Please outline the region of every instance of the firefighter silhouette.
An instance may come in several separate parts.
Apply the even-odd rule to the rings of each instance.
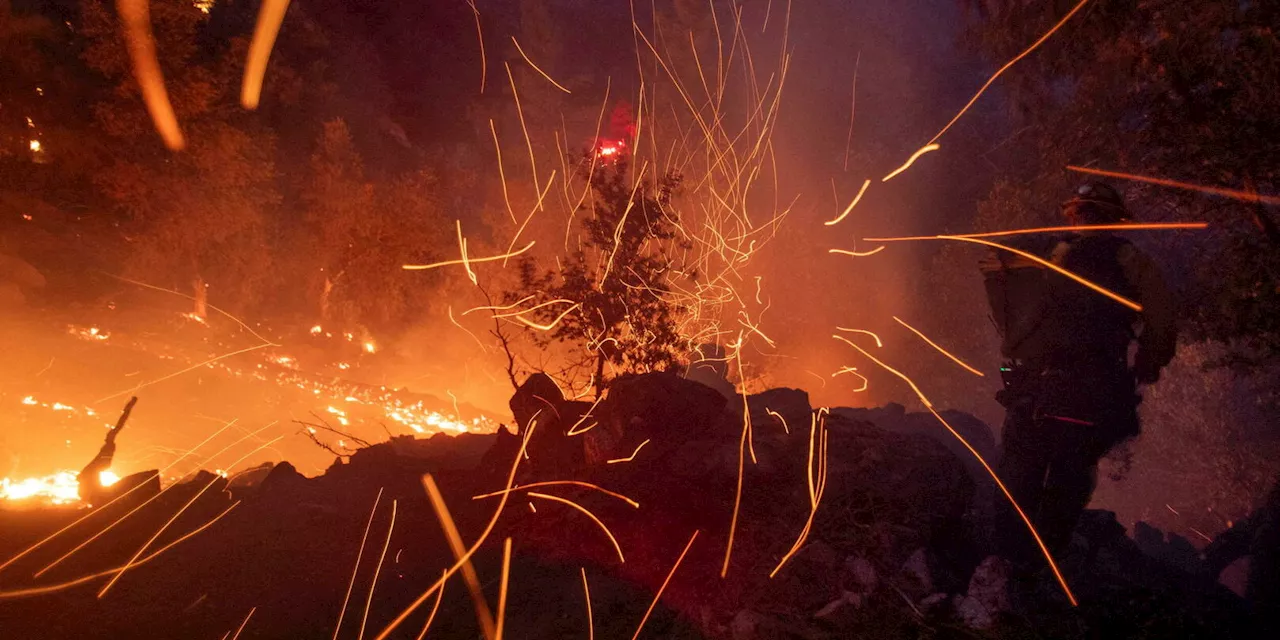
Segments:
[[[1073,531],[1094,490],[1098,461],[1118,444],[1138,434],[1138,384],[1154,384],[1174,354],[1176,343],[1175,309],[1172,296],[1155,262],[1125,239],[1103,228],[1053,237],[1037,236],[1018,247],[1139,304],[1138,312],[1034,261],[1003,251],[980,262],[992,311],[1002,342],[1004,388],[996,397],[1006,409],[999,475],[1034,524],[1051,554],[1065,551]],[[1097,182],[1083,185],[1060,208],[1072,227],[1119,224],[1129,218],[1121,195],[1111,186]],[[1028,572],[1046,566],[1039,548],[1011,504],[1003,499],[997,502],[996,537],[1000,553]],[[1130,346],[1136,340],[1136,354],[1130,362]]]

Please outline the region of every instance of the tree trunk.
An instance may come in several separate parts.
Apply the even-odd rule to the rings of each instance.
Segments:
[[[329,317],[330,302],[330,298],[334,285],[332,279],[326,274],[319,303],[319,310],[321,323],[327,321]]]
[[[197,276],[193,282],[194,296],[194,305],[193,314],[202,320],[206,320],[208,307],[207,298],[207,287],[201,276]]]
[[[604,386],[603,378],[604,374],[604,369],[606,357],[602,350],[597,356],[596,371],[594,382],[595,396],[596,400],[600,398],[603,392]]]

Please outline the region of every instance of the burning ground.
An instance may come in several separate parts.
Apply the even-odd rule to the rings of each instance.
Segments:
[[[1052,578],[1045,574],[1036,606],[982,620],[989,607],[982,570],[967,578],[983,555],[986,481],[935,437],[912,432],[910,413],[810,408],[805,392],[782,388],[744,398],[752,425],[739,511],[734,519],[743,401],[666,373],[621,380],[599,404],[535,397],[533,384],[512,399],[514,410],[546,402],[528,434],[403,436],[362,449],[310,479],[286,463],[228,479],[204,471],[173,486],[127,479],[114,486],[138,488],[92,511],[70,506],[3,512],[5,566],[0,581],[0,621],[13,637],[189,637],[223,631],[245,638],[312,637],[417,637],[431,616],[430,637],[477,637],[488,615],[518,637],[706,637],[717,638],[972,637],[965,620],[999,633],[1081,638],[1104,632],[1147,637],[1247,637],[1250,617],[1242,603],[1206,573],[1177,569],[1143,554],[1106,512],[1091,512],[1061,566],[1082,607],[1073,610]],[[980,447],[992,444],[986,426],[959,413],[944,416]],[[471,560],[480,598],[470,593],[468,568],[450,553],[453,544]],[[441,596],[429,588],[452,566]]]

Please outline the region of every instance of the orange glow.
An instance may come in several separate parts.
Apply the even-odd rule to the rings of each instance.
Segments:
[[[924,341],[963,368],[973,374],[982,377],[986,376],[982,372],[970,366],[931,340],[922,333],[896,316],[892,316],[894,320],[914,333]]]
[[[367,539],[368,534],[382,494],[385,488],[380,488],[370,513],[361,541],[358,551],[356,562],[348,589],[345,595],[333,636],[333,640],[337,640],[349,601],[359,569]]]
[[[263,0],[258,16],[251,42],[247,54],[241,94],[241,103],[246,109],[255,110],[259,103],[262,86],[270,55],[289,5],[289,0]]]
[[[651,441],[647,439],[641,442],[630,456],[623,458],[607,460],[607,464],[611,464],[629,462],[633,460],[642,448]]]
[[[992,75],[969,101],[951,120],[948,124],[931,139],[929,143],[934,143],[961,118],[990,86],[994,81],[1015,64],[1040,46],[1087,4],[1090,0],[1082,0],[1049,30],[1030,46],[1004,65]]]
[[[514,36],[512,36],[512,40],[515,45],[517,50],[525,61],[536,71],[558,89],[570,95],[572,92],[557,82],[530,60]]]
[[[699,532],[696,529],[686,546],[672,567],[647,610],[631,640],[636,640],[639,636],[644,626],[664,591],[687,553],[696,539]]]
[[[31,500],[39,500],[58,505],[74,503],[80,501],[79,486],[76,473],[72,471],[60,471],[53,474],[14,481],[7,477],[0,479],[0,500],[18,501]]]
[[[1072,171],[1101,176],[1144,182],[1152,184],[1222,196],[1254,203],[1273,205],[1280,204],[1280,197],[1263,195],[1254,192],[1206,186],[1160,178],[1112,171],[1108,171],[1068,165],[1067,169]]]
[[[152,30],[148,0],[116,0],[117,12],[121,20],[134,76],[140,87],[143,99],[155,127],[169,150],[180,150],[184,148],[185,142],[166,89],[162,72],[157,57],[156,46]]]
[[[0,565],[1,571],[60,535],[71,529],[91,516],[95,511],[89,511],[74,521],[55,532],[34,543],[22,551]],[[159,471],[157,475],[163,474],[188,456],[231,426],[235,422],[232,421],[184,453],[177,459]],[[146,483],[140,483],[112,500],[102,507],[110,506],[143,487]]]
[[[615,548],[621,562],[625,563],[625,559],[622,551],[615,537],[604,523],[590,511],[584,507],[570,500],[556,496],[534,492],[530,492],[526,495],[562,503],[572,507],[587,515],[592,521],[596,523],[609,539]]]
[[[402,269],[407,270],[424,270],[458,264],[473,264],[479,262],[488,262],[508,259],[517,256],[526,252],[535,245],[535,241],[530,241],[527,245],[516,251],[504,254],[482,258],[470,258],[466,260],[452,260],[423,265],[402,265]]]
[[[882,178],[882,182],[886,182],[896,176],[905,171],[920,157],[926,153],[937,150],[941,147],[935,143],[930,143],[913,153],[905,163],[901,166]]]

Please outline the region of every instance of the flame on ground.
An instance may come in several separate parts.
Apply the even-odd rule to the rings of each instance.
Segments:
[[[0,500],[15,501],[31,501],[56,505],[75,504],[81,501],[76,471],[62,470],[49,475],[15,480],[8,478],[0,478]],[[119,476],[110,470],[105,470],[99,473],[99,482],[104,486],[111,486],[120,480]]]

